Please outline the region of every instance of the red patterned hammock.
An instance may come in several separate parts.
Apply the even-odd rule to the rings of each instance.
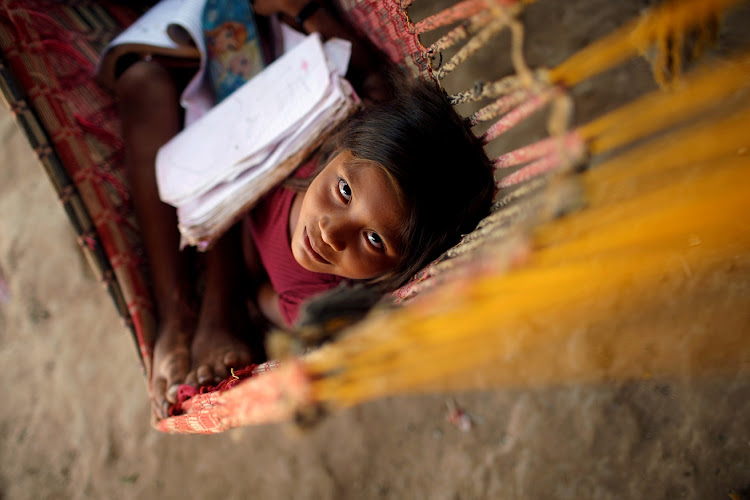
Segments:
[[[499,198],[480,226],[395,294],[403,302],[429,287],[428,300],[368,319],[357,331],[306,357],[269,365],[227,379],[218,391],[194,395],[183,404],[185,414],[158,421],[157,429],[169,432],[216,433],[236,426],[290,419],[317,403],[328,402],[343,406],[386,395],[434,387],[435,380],[470,374],[458,388],[477,387],[476,368],[494,385],[604,379],[675,373],[674,338],[662,331],[626,323],[610,329],[618,334],[591,339],[570,334],[580,317],[605,324],[609,313],[600,307],[601,300],[627,288],[631,294],[618,302],[623,315],[639,306],[652,277],[670,271],[710,269],[723,259],[750,255],[750,235],[738,214],[750,210],[743,186],[750,185],[750,160],[734,153],[747,150],[750,98],[736,100],[727,117],[701,118],[701,123],[658,139],[660,132],[709,108],[746,89],[749,57],[690,77],[670,93],[653,93],[571,130],[569,88],[638,54],[651,54],[656,81],[667,86],[682,71],[680,44],[685,33],[698,34],[691,48],[695,54],[715,33],[717,15],[740,0],[686,0],[670,2],[576,53],[555,68],[530,71],[522,57],[523,28],[516,18],[526,0],[467,0],[415,24],[406,15],[410,0],[339,0],[344,15],[394,61],[416,76],[439,81],[504,27],[511,32],[510,56],[515,74],[451,96],[454,104],[494,100],[467,118],[472,125],[494,120],[482,137],[488,143],[540,109],[549,107],[548,138],[503,154],[494,161],[499,174]],[[87,256],[110,293],[126,327],[131,331],[148,381],[156,326],[142,247],[123,170],[123,145],[113,97],[91,79],[97,59],[106,43],[140,15],[140,10],[111,1],[79,0],[0,0],[0,89],[56,189]],[[687,351],[698,370],[740,366],[749,347],[746,332],[723,332],[726,342],[691,343]],[[612,154],[601,168],[580,176],[588,191],[588,212],[558,222],[553,216],[573,210],[580,197],[563,182],[550,192],[545,175],[580,165],[585,156]],[[534,227],[535,261],[521,272],[506,273],[519,255],[519,228]],[[574,348],[583,353],[608,352],[617,354],[608,363],[566,364],[558,354]],[[444,27],[445,34],[427,48],[420,40],[423,32]],[[528,329],[531,315],[542,325],[546,313],[549,323],[569,328]],[[641,185],[645,194],[614,190],[619,185]],[[444,62],[442,51],[466,43]],[[675,176],[679,168],[690,163],[689,177]],[[686,254],[685,240],[695,249]],[[544,187],[547,198],[536,196]],[[638,140],[658,137],[641,145]]]

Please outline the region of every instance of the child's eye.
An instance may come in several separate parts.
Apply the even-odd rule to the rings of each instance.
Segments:
[[[373,247],[378,250],[384,250],[384,244],[380,236],[376,233],[372,231],[367,231],[365,234],[368,242]]]
[[[339,178],[338,183],[338,189],[341,196],[348,202],[351,198],[352,192],[351,194],[351,189],[347,182],[343,179]]]

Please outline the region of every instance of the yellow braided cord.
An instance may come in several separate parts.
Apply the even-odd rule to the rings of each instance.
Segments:
[[[652,65],[657,83],[666,84],[668,71],[677,75],[681,69],[681,58],[682,42],[685,33],[692,29],[699,29],[703,36],[699,38],[698,49],[705,45],[707,30],[716,23],[717,16],[742,0],[674,0],[650,11],[637,20],[586,47],[549,72],[551,82],[572,86],[609,69],[640,53],[645,53],[656,43],[658,54]]]
[[[693,374],[725,369],[738,370],[748,361],[750,339],[741,327],[724,332],[686,331],[649,321],[650,296],[659,293],[661,283],[707,272],[750,251],[750,195],[750,137],[745,133],[750,114],[748,99],[732,116],[704,121],[632,150],[581,176],[589,197],[588,209],[542,226],[534,234],[534,252],[528,265],[507,274],[487,272],[443,284],[439,289],[394,312],[384,312],[355,328],[348,336],[314,354],[307,362],[307,370],[317,378],[313,385],[317,400],[346,406],[388,395],[441,388],[489,387],[600,380],[604,378],[679,374],[688,363]],[[612,329],[597,327],[590,331],[607,332],[596,339],[587,334],[591,325],[607,325],[614,321]],[[699,286],[684,292],[697,300],[702,296]]]
[[[590,153],[595,154],[616,148],[693,116],[750,84],[750,55],[746,55],[734,61],[726,62],[715,67],[702,69],[668,93],[658,91],[643,97],[579,128],[579,134],[588,142]]]
[[[565,349],[577,340],[575,328],[584,317],[588,325],[607,317],[605,305],[618,304],[618,317],[638,316],[638,295],[647,293],[659,277],[687,267],[694,273],[750,249],[750,231],[747,222],[737,215],[749,210],[746,188],[750,179],[750,160],[740,157],[719,172],[707,168],[695,183],[664,190],[646,200],[637,200],[634,212],[615,223],[609,222],[585,255],[567,246],[540,249],[529,268],[504,276],[487,276],[463,283],[447,284],[427,299],[379,319],[372,319],[333,347],[321,351],[306,367],[314,374],[328,374],[312,384],[317,400],[348,405],[383,396],[418,390],[425,384],[484,366],[483,375],[514,386],[545,381],[545,373],[556,373],[561,382],[605,376],[630,377],[656,373],[675,374],[669,358],[643,356],[644,352],[625,353],[612,350],[619,343],[650,344],[655,352],[671,351],[678,341],[676,328],[665,338],[650,332],[616,332],[595,342],[600,348],[616,353],[597,371],[578,370],[571,374],[567,358],[549,359],[535,373],[535,353],[546,345]],[[693,351],[687,353],[707,363],[717,357],[727,369],[737,368],[738,357],[750,347],[750,339],[744,338],[740,350],[731,352]],[[597,247],[598,243],[618,238],[618,247],[614,249]],[[517,373],[508,370],[520,362],[529,368]],[[714,338],[716,349],[727,345]],[[718,368],[710,363],[704,369]]]

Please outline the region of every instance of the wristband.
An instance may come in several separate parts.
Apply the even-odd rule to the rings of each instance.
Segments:
[[[303,23],[320,9],[321,5],[316,0],[312,0],[303,7],[295,17],[295,21],[300,28],[302,27]]]

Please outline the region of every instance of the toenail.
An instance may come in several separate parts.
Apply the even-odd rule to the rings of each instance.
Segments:
[[[166,395],[167,399],[171,402],[175,402],[176,400],[180,384],[172,384],[169,388]]]

